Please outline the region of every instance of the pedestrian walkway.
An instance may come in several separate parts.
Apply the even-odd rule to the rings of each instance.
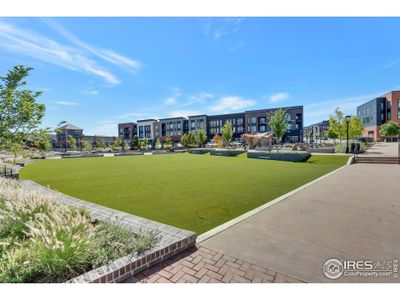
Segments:
[[[128,278],[125,282],[130,283],[138,282],[143,283],[273,283],[295,283],[302,282],[294,278],[284,275],[271,270],[213,250],[203,247],[193,247],[133,277]]]
[[[376,143],[364,153],[359,155],[360,156],[368,156],[387,157],[397,157],[398,155],[398,143],[389,143],[379,142],[377,143]]]
[[[362,277],[341,277],[335,280],[328,279],[322,272],[323,264],[330,258],[345,259],[391,261],[400,259],[400,199],[398,195],[399,189],[400,167],[396,165],[355,164],[347,167],[315,183],[280,202],[225,230],[204,241],[199,245],[230,255],[257,265],[267,267],[277,272],[291,276],[306,282],[400,282],[399,278],[389,277],[366,278]]]

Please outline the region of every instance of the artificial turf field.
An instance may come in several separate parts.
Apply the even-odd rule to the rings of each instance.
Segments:
[[[263,204],[335,169],[345,164],[348,156],[313,156],[306,162],[296,163],[247,158],[245,154],[234,157],[189,154],[185,154],[133,156],[117,157],[45,160],[29,165],[21,170],[19,178],[32,180],[69,195],[105,206],[178,227],[202,233]]]

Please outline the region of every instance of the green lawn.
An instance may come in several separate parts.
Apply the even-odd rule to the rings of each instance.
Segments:
[[[30,179],[64,193],[85,200],[171,225],[201,233],[209,230],[329,172],[345,164],[348,156],[312,156],[307,162],[299,163],[272,161],[257,159],[248,159],[245,154],[235,157],[225,157],[189,154],[175,154],[173,155],[157,155],[103,158],[87,158],[46,160],[31,164],[21,170],[20,179]]]

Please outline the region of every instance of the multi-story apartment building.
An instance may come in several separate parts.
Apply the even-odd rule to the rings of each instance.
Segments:
[[[207,133],[207,115],[197,115],[193,116],[188,116],[188,128],[189,132],[195,133],[196,132],[201,128],[203,128]]]
[[[284,136],[283,139],[284,142],[303,142],[303,106],[295,106],[293,107],[282,107],[286,112],[287,131]],[[270,117],[278,108],[273,108],[267,109],[245,111],[245,124],[246,132],[251,133],[259,132],[260,133],[271,131],[270,125],[268,125]]]
[[[121,141],[124,142],[131,143],[134,135],[137,135],[137,124],[134,122],[128,122],[126,123],[122,123],[118,124],[118,135]]]
[[[111,145],[115,142],[116,138],[116,137],[111,136],[95,135],[84,135],[82,139],[83,140],[88,141],[94,146],[99,142],[103,143],[105,145]]]
[[[76,142],[78,146],[82,140],[83,134],[83,129],[71,124],[67,124],[58,128],[57,127],[56,141],[56,145],[54,145],[54,146],[62,148],[69,148],[70,146],[68,142],[68,136],[71,136],[75,138]]]
[[[315,142],[319,140],[325,139],[325,132],[327,132],[328,131],[330,127],[329,122],[328,120],[325,120],[318,123],[313,124],[306,127],[304,127],[304,136],[306,140],[307,138],[307,142],[311,142],[311,139]]]
[[[183,117],[170,117],[172,118],[168,118],[160,119],[160,140],[163,142],[167,136],[171,137],[172,141],[175,142],[179,142],[181,136],[184,134],[188,133],[188,119]]]
[[[221,134],[223,125],[227,122],[232,123],[233,139],[238,139],[241,135],[245,133],[245,113],[232,113],[230,114],[225,114],[208,116],[206,117],[207,123],[206,121],[207,127],[207,135],[211,140],[215,134]]]
[[[379,133],[381,125],[389,121],[394,121],[400,124],[400,91],[391,91],[381,96],[371,100],[357,107],[357,116],[360,120],[364,126],[363,137],[370,137],[376,140],[381,140],[382,138]]]
[[[137,134],[140,141],[147,139],[150,145],[151,144],[155,142],[155,139],[160,137],[160,123],[158,120],[154,119],[147,119],[143,120],[138,120],[137,123]]]

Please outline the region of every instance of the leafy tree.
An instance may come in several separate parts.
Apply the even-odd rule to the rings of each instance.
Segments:
[[[161,149],[161,145],[160,140],[161,139],[157,138],[155,140],[155,148],[157,149]]]
[[[131,148],[136,149],[138,149],[140,145],[138,136],[136,135],[134,135],[132,139],[131,146]]]
[[[51,140],[51,136],[49,132],[49,128],[45,128],[47,129],[41,129],[37,131],[34,135],[34,143],[41,154],[43,155],[50,150],[51,150],[52,146]]]
[[[67,140],[68,144],[71,149],[72,150],[76,150],[77,148],[77,144],[76,140],[73,136],[69,135],[67,138]]]
[[[32,68],[17,65],[4,76],[0,76],[0,147],[12,147],[23,148],[15,144],[22,143],[27,139],[28,134],[36,131],[42,120],[45,114],[45,105],[36,102],[37,98],[43,93],[23,88],[27,83],[25,80]]]
[[[188,136],[187,134],[183,134],[180,138],[180,144],[182,144],[185,148],[188,144]]]
[[[326,138],[331,139],[335,140],[334,141],[334,144],[336,144],[336,140],[338,137],[337,133],[331,128],[329,128],[326,132],[325,130],[325,134],[324,132]]]
[[[92,146],[92,144],[87,140],[82,140],[81,143],[81,149],[84,151],[89,152],[91,150]]]
[[[382,137],[389,138],[394,138],[399,136],[400,134],[400,125],[393,121],[389,121],[381,126],[380,132],[379,132]]]
[[[115,151],[119,151],[121,146],[121,141],[119,137],[117,137],[114,142],[112,146],[112,149]]]
[[[95,145],[96,149],[104,149],[105,147],[105,143],[101,140],[96,140]]]
[[[199,127],[201,128],[197,131],[196,135],[196,139],[197,143],[201,146],[199,147],[204,147],[204,146],[207,141],[207,136],[206,132],[203,127]]]
[[[187,145],[189,148],[193,148],[196,147],[196,137],[194,133],[190,132],[189,133],[187,136]]]
[[[220,135],[216,134],[215,134],[213,138],[214,143],[215,143],[217,148],[221,147],[222,140]]]
[[[360,137],[362,134],[364,130],[364,127],[357,116],[351,116],[349,124],[349,138],[353,138]]]
[[[232,128],[232,124],[229,122],[225,122],[225,123],[222,128],[222,138],[223,146],[226,147],[231,142],[233,134]]]
[[[278,109],[270,116],[269,125],[271,128],[271,130],[276,139],[277,143],[280,143],[287,129],[286,118],[286,110],[282,109]]]
[[[165,143],[167,145],[172,145],[172,138],[170,136],[166,136],[164,144]]]
[[[144,148],[146,150],[148,147],[148,139],[146,138],[145,137],[141,143],[142,148]]]
[[[330,128],[338,137],[341,144],[342,140],[346,135],[346,126],[344,117],[343,113],[338,106],[335,110],[334,115],[329,116],[329,122]]]

